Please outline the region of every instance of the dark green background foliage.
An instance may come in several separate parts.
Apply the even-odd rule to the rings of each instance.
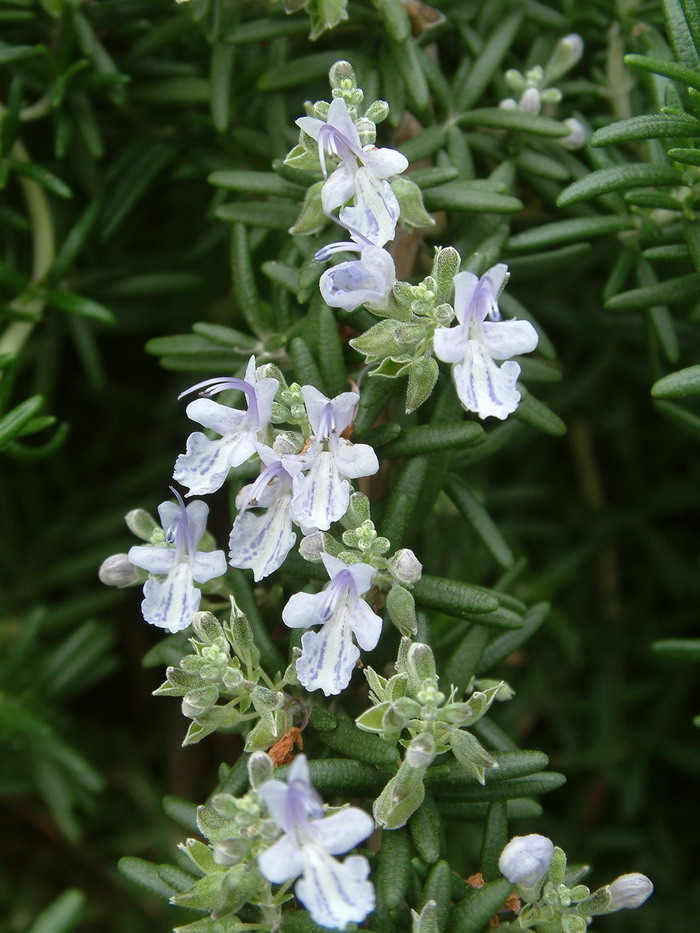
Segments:
[[[174,912],[117,877],[116,860],[124,854],[169,861],[183,832],[161,811],[164,794],[202,801],[215,785],[218,762],[235,762],[240,739],[220,734],[182,751],[183,721],[175,704],[149,695],[162,679],[160,656],[144,671],[140,659],[159,639],[140,619],[137,593],[106,590],[95,579],[100,560],[131,545],[122,517],[130,508],[160,503],[189,426],[175,395],[199,377],[233,371],[245,359],[212,324],[252,333],[259,355],[285,345],[277,335],[292,326],[330,379],[313,325],[302,326],[305,264],[287,234],[304,191],[285,168],[271,169],[297,141],[293,123],[306,99],[327,98],[327,69],[337,58],[351,59],[368,96],[388,99],[393,117],[380,128],[381,144],[404,144],[412,159],[451,169],[448,182],[424,192],[428,208],[453,207],[427,235],[410,277],[429,273],[432,244],[455,245],[466,260],[478,249],[511,265],[508,314],[528,309],[547,334],[522,379],[552,410],[528,398],[514,418],[486,428],[488,439],[480,446],[405,460],[422,488],[403,533],[430,574],[505,589],[529,605],[546,599],[553,608],[536,634],[495,669],[517,692],[490,715],[520,747],[543,749],[569,783],[542,800],[544,815],[514,829],[547,833],[576,861],[594,864],[594,885],[635,869],[650,874],[658,890],[642,911],[600,920],[597,929],[679,932],[696,923],[699,742],[694,725],[692,642],[652,649],[652,642],[696,635],[700,583],[696,516],[699,500],[697,371],[650,389],[662,376],[699,363],[700,223],[695,217],[700,71],[695,3],[444,1],[446,20],[414,42],[400,4],[349,3],[350,20],[311,44],[304,11],[287,18],[280,3],[196,0],[179,7],[169,0],[5,0],[0,8],[0,99],[2,106],[0,325],[26,337],[0,357],[2,592],[0,599],[0,791],[3,803],[0,933],[70,930],[133,933],[172,929]],[[563,81],[557,117],[578,116],[601,145],[570,153],[549,140],[544,122],[504,134],[474,108],[494,108],[507,93],[501,73],[545,62],[557,39],[574,30],[585,38],[584,59]],[[478,863],[482,827],[467,823],[449,844],[452,866],[468,874]],[[466,631],[466,623],[433,612],[429,636],[443,665]],[[264,617],[278,627],[286,576],[261,596]],[[405,420],[400,389],[387,411],[405,425],[430,421],[433,403]],[[213,500],[211,529],[222,543],[229,525],[224,499]],[[406,107],[428,133],[394,133]],[[357,331],[372,323],[366,313],[340,314]],[[469,180],[492,178],[481,202]],[[268,174],[253,176],[208,176],[233,169]],[[355,373],[362,361],[346,347],[346,365]]]

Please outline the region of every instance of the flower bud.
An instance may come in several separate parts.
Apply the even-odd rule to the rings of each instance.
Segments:
[[[520,98],[519,105],[519,109],[524,112],[534,114],[539,114],[541,110],[541,106],[542,102],[539,90],[533,87],[528,87],[523,93]]]
[[[318,563],[322,561],[322,553],[328,553],[336,557],[340,549],[338,543],[334,537],[326,532],[318,531],[305,536],[301,541],[299,547],[299,552],[302,557],[309,562]]]
[[[387,568],[392,575],[401,583],[413,584],[420,579],[422,572],[422,565],[416,557],[413,551],[407,548],[400,548],[387,562]]]
[[[274,776],[274,766],[272,761],[268,755],[262,751],[254,751],[250,757],[247,764],[248,773],[251,786],[256,789],[268,780],[272,780]]]
[[[387,118],[389,114],[389,106],[387,102],[383,100],[375,100],[368,108],[365,113],[365,119],[370,120],[375,124],[381,122]]]
[[[412,740],[406,751],[405,758],[405,762],[409,767],[423,771],[427,769],[435,758],[435,739],[428,733],[423,733]]]
[[[654,890],[653,884],[649,878],[643,874],[634,872],[620,876],[608,886],[611,898],[608,910],[613,911],[625,908],[635,908],[644,903]]]
[[[531,834],[524,836],[515,836],[504,848],[499,859],[499,868],[501,872],[511,883],[531,887],[543,878],[548,872],[554,853],[554,845],[550,839],[539,834]]]
[[[106,585],[124,588],[141,583],[143,575],[139,571],[128,559],[127,554],[115,554],[105,559],[99,568],[98,575],[101,582]]]
[[[574,150],[580,148],[585,144],[586,138],[586,130],[583,124],[578,120],[574,118],[568,118],[562,122],[569,127],[570,131],[569,135],[565,137],[556,139],[558,143],[568,150]]]
[[[580,35],[573,33],[561,39],[557,44],[545,68],[548,82],[552,83],[571,69],[582,57],[584,45]]]
[[[342,82],[349,81],[352,86],[356,86],[356,78],[354,70],[351,64],[343,59],[334,63],[329,72],[329,79],[331,88],[339,88]]]
[[[386,607],[392,622],[403,635],[415,635],[417,631],[417,624],[414,599],[410,592],[401,586],[394,586],[387,595],[386,602]]]
[[[154,533],[162,533],[158,524],[150,514],[142,509],[133,509],[125,517],[125,521],[130,531],[135,535],[145,541],[152,543],[154,538]]]

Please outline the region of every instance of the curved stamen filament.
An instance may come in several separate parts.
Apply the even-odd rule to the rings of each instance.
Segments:
[[[194,392],[199,392],[200,396],[208,398],[227,390],[239,390],[245,394],[249,412],[257,424],[259,418],[255,386],[245,380],[234,377],[215,377],[203,381],[192,386],[178,395],[178,400]]]

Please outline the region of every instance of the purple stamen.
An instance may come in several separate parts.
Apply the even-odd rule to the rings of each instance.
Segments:
[[[327,149],[330,155],[337,158],[341,158],[345,162],[351,160],[353,156],[360,156],[354,149],[350,141],[335,127],[329,124],[325,124],[320,128],[318,137],[319,159],[324,177],[327,178],[327,172],[324,149]]]
[[[281,461],[277,461],[264,468],[257,478],[251,485],[239,509],[240,515],[250,507],[257,507],[253,503],[257,501],[267,487],[274,479],[282,474],[288,475]]]
[[[297,779],[289,782],[285,802],[285,819],[288,832],[293,832],[301,844],[305,841],[307,825],[310,817],[317,818],[323,816],[323,810],[321,798],[313,788],[304,781]]]
[[[358,596],[354,579],[349,570],[341,570],[329,584],[324,592],[324,598],[320,614],[324,622],[331,618],[337,608],[338,604],[348,592],[353,606],[357,602]]]
[[[249,412],[256,423],[259,423],[259,416],[255,386],[242,379],[234,377],[215,377],[203,381],[192,386],[178,395],[178,400],[189,394],[198,391],[202,397],[209,398],[223,391],[234,389],[242,391],[245,395]]]
[[[169,489],[174,495],[180,507],[180,515],[170,525],[166,531],[165,538],[167,543],[176,545],[177,551],[176,563],[180,561],[182,553],[183,544],[191,560],[194,556],[194,546],[192,540],[185,504],[181,495],[174,487],[170,486]]]

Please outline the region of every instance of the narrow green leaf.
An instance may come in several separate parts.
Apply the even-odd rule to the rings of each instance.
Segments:
[[[442,684],[446,688],[453,686],[462,692],[466,690],[480,663],[481,658],[491,636],[488,627],[476,623],[468,627],[466,633],[451,652],[440,676]]]
[[[683,182],[683,175],[676,170],[652,164],[625,164],[596,171],[577,180],[567,187],[557,198],[557,204],[562,207],[567,206],[614,191],[620,191],[645,185],[677,186]],[[700,122],[698,122],[698,134],[700,136]]]
[[[550,607],[548,603],[539,603],[529,608],[524,617],[522,627],[516,631],[507,632],[497,637],[486,647],[477,664],[475,673],[482,675],[493,670],[498,665],[526,642],[541,626],[549,611]]]
[[[263,17],[246,23],[236,24],[229,32],[225,32],[221,37],[223,42],[239,45],[253,44],[284,36],[301,34],[308,32],[308,22],[302,17],[296,17],[288,19],[270,18]]]
[[[453,882],[454,876],[449,863],[445,860],[440,860],[430,871],[423,888],[421,904],[423,909],[427,903],[432,903],[437,914],[437,931],[444,931],[452,898]],[[435,812],[439,820],[439,812]]]
[[[15,460],[22,462],[31,462],[43,459],[61,447],[66,440],[70,432],[70,424],[62,423],[57,428],[52,437],[43,444],[28,446],[21,444],[16,440],[10,441],[4,449],[6,454]]]
[[[437,862],[445,848],[445,830],[433,796],[430,792],[426,792],[422,804],[409,819],[408,826],[413,844],[419,856],[428,864],[433,864]]]
[[[566,432],[566,425],[561,418],[557,415],[546,405],[537,399],[523,386],[519,384],[522,398],[513,416],[518,420],[548,435],[558,437],[563,436]]]
[[[210,96],[209,103],[213,126],[218,132],[222,133],[228,128],[231,115],[231,96],[233,88],[232,84],[234,60],[234,49],[232,45],[217,41],[212,47],[211,54],[209,89]]]
[[[38,414],[44,403],[44,398],[40,395],[35,395],[22,402],[0,419],[0,449],[21,432],[27,423]]]
[[[673,424],[689,436],[696,440],[700,440],[700,417],[670,402],[662,401],[656,401],[654,404],[655,408]]]
[[[158,873],[158,866],[145,860],[134,857],[122,857],[118,863],[118,869],[122,874],[137,886],[167,899],[176,893],[176,889],[163,881]]]
[[[293,364],[296,381],[302,385],[312,385],[327,395],[327,391],[317,364],[306,342],[300,337],[294,337],[291,342],[289,348]]]
[[[684,302],[689,303],[700,295],[700,273],[694,273],[689,275],[682,276],[650,286],[630,290],[614,296],[606,301],[605,306],[608,310],[619,311],[640,308],[652,307],[658,305],[675,304]]]
[[[503,59],[520,31],[524,13],[522,6],[518,4],[516,8],[510,11],[500,22],[485,44],[479,55],[464,76],[462,83],[457,85],[454,90],[455,105],[458,110],[464,110],[474,105],[482,96],[489,82],[498,69]]]
[[[416,162],[433,154],[444,145],[447,131],[443,126],[432,126],[427,128],[415,136],[401,143],[397,146],[398,150],[404,154],[411,163]]]
[[[411,38],[411,23],[403,0],[372,0],[381,15],[383,24],[389,36],[397,43],[402,43]]]
[[[405,897],[411,874],[411,844],[408,832],[404,827],[393,831],[384,830],[381,835],[381,845],[379,857],[379,864],[376,876],[377,893],[380,903],[390,908],[399,907]]]
[[[439,808],[451,819],[457,822],[475,822],[483,826],[490,804],[486,803],[470,803],[450,801],[438,801]],[[506,801],[507,816],[509,821],[524,819],[537,819],[543,814],[543,806],[531,798],[514,798]]]
[[[318,351],[319,369],[323,383],[327,389],[329,396],[333,397],[350,389],[347,377],[343,351],[338,324],[332,310],[324,304],[320,308],[318,319]]]
[[[456,168],[446,167],[429,167],[431,168],[420,169],[410,172],[410,180],[422,189],[426,189],[445,184],[455,180],[459,177],[459,173]]]
[[[517,198],[486,190],[474,188],[469,182],[456,181],[428,189],[423,196],[426,209],[430,211],[443,209],[469,212],[474,213],[497,213],[502,214],[515,213],[524,209],[524,204]]]
[[[229,347],[235,352],[246,353],[256,350],[259,346],[258,341],[252,337],[232,328],[222,325],[200,322],[192,325],[193,332],[215,343]]]
[[[287,230],[295,223],[298,213],[298,207],[281,202],[238,202],[240,203],[225,204],[216,209],[215,215],[218,219],[228,222],[266,229],[281,230]]]
[[[626,65],[667,77],[680,82],[685,85],[700,90],[700,74],[695,70],[672,61],[636,54],[626,54],[623,59]]]
[[[7,163],[11,169],[37,183],[55,195],[65,198],[72,198],[72,190],[57,176],[42,167],[36,163],[24,160],[16,159],[8,159]]]
[[[461,113],[453,121],[460,126],[480,126],[500,129],[520,133],[527,133],[548,138],[562,138],[569,135],[571,131],[566,124],[547,117],[518,110],[507,110],[495,107],[477,109]]]
[[[451,933],[479,933],[489,920],[505,902],[513,890],[513,885],[506,879],[502,878],[491,882],[475,890],[460,901],[453,910],[451,921]]]
[[[10,64],[47,54],[47,49],[41,45],[34,46],[22,45],[8,45],[0,48],[0,65]],[[35,14],[29,13],[29,18]]]
[[[591,145],[596,146],[618,145],[645,139],[700,136],[700,121],[686,114],[670,114],[660,113],[633,117],[610,124],[595,131],[591,138]],[[644,167],[639,164],[638,168]]]
[[[421,65],[420,56],[424,54],[415,43],[411,37],[400,44],[393,44],[392,55],[402,79],[409,98],[418,113],[428,110],[430,102],[430,93],[424,70]]]
[[[208,79],[192,75],[184,75],[152,80],[145,84],[137,84],[130,89],[130,98],[141,103],[150,103],[162,106],[176,106],[206,104],[210,102],[210,83]]]
[[[261,335],[265,333],[269,325],[268,316],[263,310],[258,294],[247,228],[242,223],[236,223],[232,229],[231,244],[231,261],[233,288],[235,296],[245,322],[254,333]]]
[[[691,69],[700,69],[700,58],[686,19],[685,10],[690,10],[690,3],[683,4],[678,0],[663,0],[663,5],[668,37],[676,56],[682,64]]]
[[[63,290],[51,290],[46,293],[46,300],[53,308],[106,324],[115,324],[117,319],[111,310],[94,300]]]
[[[688,639],[667,639],[654,642],[651,647],[655,654],[676,660],[691,662],[696,662],[700,661],[700,639]]]
[[[682,148],[670,148],[668,151],[668,157],[674,161],[695,166],[700,165],[700,149]]]
[[[700,12],[696,0],[681,0],[681,4],[689,32],[692,38],[693,44],[696,49],[700,48]]]
[[[539,251],[534,253],[509,256],[504,258],[508,265],[512,275],[517,277],[518,281],[528,278],[538,278],[554,274],[556,270],[576,268],[579,262],[592,248],[589,242],[579,242],[557,249]],[[538,351],[543,353],[541,335]],[[533,325],[537,328],[537,324],[533,321]]]
[[[263,92],[274,91],[309,83],[314,80],[326,76],[334,63],[340,59],[352,57],[350,52],[345,53],[339,50],[318,53],[306,56],[299,57],[264,72],[257,81],[256,86],[258,90]]]
[[[75,889],[68,889],[61,894],[47,907],[38,915],[27,931],[27,933],[70,933],[81,920],[85,904],[85,896],[82,891]]]
[[[484,592],[481,587],[429,575],[425,575],[414,585],[413,594],[417,603],[422,606],[439,610],[459,618],[471,618],[473,614],[484,614],[483,623],[488,625],[490,621],[488,616],[499,608],[498,599]]]
[[[138,141],[120,154],[118,166],[119,170],[116,178],[109,176],[107,189],[102,210],[99,235],[102,240],[107,240],[117,231],[137,203],[150,187],[155,179],[174,157],[180,146],[174,143],[157,141],[149,139],[142,142]]]
[[[695,365],[670,374],[660,379],[652,386],[651,393],[654,398],[663,399],[681,398],[700,394],[700,365]]]
[[[308,761],[311,781],[314,787],[324,796],[337,794],[342,795],[376,795],[387,782],[387,775],[379,771],[372,765],[347,759],[328,758]],[[276,769],[276,776],[285,781],[290,766],[285,765]]]
[[[560,788],[566,781],[566,777],[561,773],[550,771],[542,772],[506,780],[498,780],[498,768],[488,772],[486,785],[482,786],[465,772],[454,772],[463,779],[463,783],[456,784],[443,791],[442,778],[437,778],[434,787],[438,804],[446,800],[469,803],[482,803],[497,800],[509,800],[519,797],[529,797],[551,792]]]
[[[700,223],[697,219],[689,220],[686,216],[683,219],[683,236],[685,241],[685,245],[696,271],[700,272]]]
[[[309,722],[321,741],[335,752],[345,755],[353,760],[365,762],[384,768],[396,769],[400,762],[398,750],[379,736],[362,730],[346,720],[338,719],[317,709],[312,709]],[[332,727],[328,728],[328,719]]]
[[[273,172],[234,170],[220,170],[210,174],[207,179],[210,184],[229,190],[244,192],[250,194],[261,194],[273,196],[291,198],[295,200],[302,200],[306,190],[300,185],[290,183]]]
[[[480,857],[480,869],[485,880],[490,881],[499,878],[501,874],[498,863],[500,856],[508,840],[508,829],[507,806],[506,801],[494,801],[489,805],[484,825]]]
[[[413,457],[442,450],[466,447],[481,441],[484,433],[481,425],[475,422],[466,421],[457,423],[439,424],[428,424],[404,429],[399,439],[388,444],[383,451],[383,456],[391,458]]]
[[[593,237],[610,235],[623,230],[630,229],[635,225],[632,217],[609,215],[573,218],[537,226],[511,237],[506,244],[507,253],[517,253],[557,246],[582,240],[587,240]]]
[[[447,484],[446,492],[461,514],[470,525],[479,539],[499,565],[505,569],[512,567],[515,559],[510,548],[485,508],[461,480],[454,478]]]
[[[178,797],[172,795],[168,795],[163,798],[163,808],[166,815],[184,829],[191,832],[197,832],[197,823],[196,814],[198,809],[197,805]]]
[[[489,771],[487,778],[487,786],[494,783],[515,781],[542,772],[548,766],[549,757],[538,750],[519,750],[496,752],[493,756],[499,766]],[[466,783],[473,787],[478,785],[477,777],[457,761],[452,760],[441,767],[441,775],[432,777],[429,771],[425,778],[427,783],[436,782],[437,792],[442,797],[453,793],[460,793]]]
[[[100,202],[94,199],[83,212],[66,236],[45,278],[46,284],[56,284],[67,274],[84,247],[92,231],[100,211]]]

